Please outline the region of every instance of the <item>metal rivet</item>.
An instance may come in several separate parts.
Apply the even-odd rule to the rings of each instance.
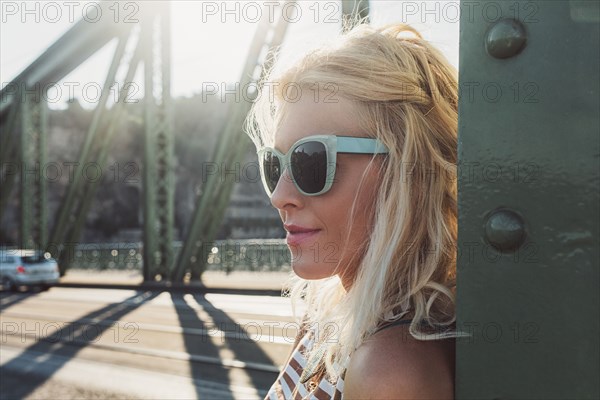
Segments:
[[[495,23],[487,32],[485,44],[487,52],[492,56],[499,59],[503,59],[512,57],[520,53],[525,46],[527,39],[525,29],[519,21],[512,19],[502,19]]]
[[[506,252],[515,250],[521,246],[525,239],[525,225],[523,220],[520,215],[513,211],[508,209],[499,209],[490,214],[485,224],[485,237],[488,243],[500,251]]]

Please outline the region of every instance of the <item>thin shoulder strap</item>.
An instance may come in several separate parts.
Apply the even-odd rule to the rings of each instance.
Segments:
[[[397,320],[382,326],[377,329],[374,333],[376,333],[387,328],[394,326],[409,324],[412,322],[412,319],[408,319],[406,320]]]

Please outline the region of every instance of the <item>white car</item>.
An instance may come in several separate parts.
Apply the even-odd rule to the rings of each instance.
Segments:
[[[39,251],[15,249],[16,250],[4,249],[0,251],[0,282],[5,290],[15,290],[22,286],[37,286],[46,289],[59,282],[59,270],[58,265],[55,259],[51,258],[49,253],[44,253]]]

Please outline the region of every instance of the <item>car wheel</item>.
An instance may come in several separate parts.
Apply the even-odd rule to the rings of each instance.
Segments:
[[[16,291],[17,287],[11,279],[7,277],[3,277],[2,280],[2,284],[4,291]]]
[[[48,291],[51,287],[51,285],[47,284],[43,284],[39,286],[40,291]]]

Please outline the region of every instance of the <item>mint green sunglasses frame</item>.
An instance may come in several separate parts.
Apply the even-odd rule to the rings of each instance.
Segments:
[[[323,144],[326,150],[327,156],[327,166],[325,184],[321,191],[314,193],[306,193],[296,182],[291,171],[290,174],[292,181],[299,192],[306,196],[315,196],[323,194],[330,190],[334,180],[336,168],[336,157],[337,153],[353,154],[385,154],[390,152],[385,145],[377,139],[372,138],[330,135],[314,135],[300,139],[292,145],[285,155],[273,147],[264,147],[257,151],[261,176],[264,188],[269,198],[272,196],[265,173],[262,157],[265,153],[270,152],[278,158],[280,167],[280,172],[279,181],[284,174],[286,169],[291,166],[291,160],[292,154],[297,147],[308,142],[318,142]]]

